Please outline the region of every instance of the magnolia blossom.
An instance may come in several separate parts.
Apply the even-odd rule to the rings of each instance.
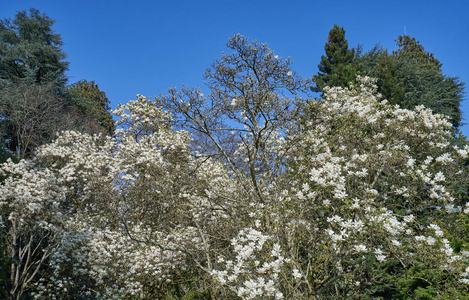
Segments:
[[[9,161],[0,167],[1,173],[6,178],[0,187],[0,226],[2,242],[19,260],[12,266],[22,280],[17,286],[28,282],[38,299],[58,299],[84,297],[103,299],[118,298],[164,298],[176,289],[189,290],[196,286],[209,291],[217,298],[265,299],[359,298],[382,283],[379,274],[387,264],[395,264],[409,275],[415,265],[431,274],[448,274],[444,281],[423,272],[424,280],[445,297],[458,299],[469,283],[468,252],[451,247],[453,224],[459,224],[469,207],[456,196],[453,185],[467,176],[464,166],[469,147],[450,147],[451,126],[446,117],[434,114],[423,106],[411,111],[390,105],[376,94],[373,78],[363,77],[356,86],[326,88],[323,100],[310,102],[305,110],[315,113],[294,125],[292,120],[281,123],[277,117],[268,122],[253,114],[247,100],[239,114],[226,106],[230,98],[236,107],[241,104],[232,97],[222,99],[223,108],[242,124],[230,138],[239,138],[224,156],[200,153],[192,147],[193,137],[186,131],[173,129],[174,116],[160,107],[160,102],[140,96],[115,110],[120,128],[114,137],[92,136],[71,131],[61,133],[55,141],[38,149],[35,158],[16,163]],[[191,117],[198,93],[177,106]],[[280,114],[276,101],[280,98],[269,95],[262,100]],[[26,241],[30,241],[27,247],[19,247]]]

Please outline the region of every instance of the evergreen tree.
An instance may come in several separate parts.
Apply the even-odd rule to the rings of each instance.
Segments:
[[[387,100],[392,104],[401,104],[405,92],[404,87],[404,82],[400,81],[398,77],[398,63],[394,55],[389,54],[388,50],[383,47],[376,45],[373,49],[358,58],[359,63],[362,68],[362,70],[366,75],[377,79],[378,90],[384,97]]]
[[[21,156],[31,152],[39,141],[46,142],[55,135],[55,131],[46,132],[45,128],[56,128],[56,117],[48,118],[43,116],[54,114],[67,118],[65,114],[61,113],[57,114],[59,108],[63,107],[63,99],[58,98],[58,92],[64,85],[67,80],[66,72],[69,63],[62,60],[67,56],[61,49],[63,44],[61,36],[53,31],[52,26],[55,21],[51,19],[45,14],[36,9],[32,8],[30,10],[17,12],[14,19],[6,19],[0,20],[0,113],[1,117],[0,124],[0,137],[2,156],[8,157],[14,154]],[[51,106],[55,109],[49,112],[43,110]],[[23,121],[24,117],[28,121],[26,125]],[[40,119],[45,124],[37,124]],[[28,140],[20,140],[26,136]],[[40,102],[42,106],[35,107]],[[37,96],[44,97],[38,100]]]
[[[390,103],[399,105],[403,108],[412,109],[419,105],[423,105],[436,113],[440,113],[449,116],[455,132],[461,124],[461,116],[460,103],[463,99],[464,93],[464,84],[456,77],[450,77],[443,74],[441,69],[442,65],[433,53],[426,52],[423,46],[414,38],[407,36],[399,36],[396,42],[400,48],[390,54],[385,48],[376,47],[358,59],[365,75],[378,78],[378,90]]]
[[[109,113],[109,102],[104,93],[100,91],[94,83],[83,82],[83,88],[89,84],[91,90],[78,92],[78,86],[72,89],[78,97],[86,100],[67,101],[63,95],[67,78],[66,73],[69,63],[62,60],[67,56],[62,50],[63,43],[60,34],[53,33],[52,25],[56,22],[44,14],[33,8],[28,11],[21,11],[16,14],[14,19],[5,19],[0,22],[0,160],[15,155],[19,158],[30,157],[36,147],[52,140],[58,132],[65,130],[76,130],[89,133],[107,132],[111,133],[113,129],[113,123]],[[85,110],[80,101],[88,101],[89,105]]]
[[[26,82],[32,84],[53,83],[59,86],[64,85],[67,79],[65,72],[68,68],[69,63],[62,60],[67,56],[62,50],[63,43],[60,35],[55,33],[52,28],[55,21],[51,19],[45,14],[41,14],[38,9],[30,8],[29,13],[25,11],[18,12],[13,20],[7,19],[0,21],[0,82],[5,83],[11,83]]]
[[[433,69],[439,72],[441,72],[442,63],[439,60],[435,58],[433,53],[426,52],[424,47],[413,37],[406,35],[403,36],[399,36],[397,40],[396,38],[396,43],[400,48],[392,53],[403,59],[407,62],[413,64],[418,64],[423,66],[427,70]]]
[[[405,108],[414,108],[415,106],[422,105],[431,109],[435,113],[445,114],[450,117],[450,121],[455,129],[459,128],[462,119],[460,105],[464,94],[463,90],[464,84],[460,82],[458,78],[446,76],[434,69],[427,69],[425,65],[404,63],[401,62],[399,68],[397,75],[398,80],[404,83],[404,96],[398,104]]]
[[[115,129],[115,125],[110,112],[109,102],[110,102],[105,93],[99,89],[98,85],[93,81],[81,80],[69,86],[67,93],[67,97],[71,105],[77,107],[82,113],[89,114],[98,121],[104,132],[112,135]]]
[[[354,55],[355,51],[348,49],[348,42],[345,38],[345,32],[344,28],[334,24],[334,28],[330,30],[328,40],[325,45],[326,56],[322,55],[320,64],[318,65],[319,73],[313,76],[313,80],[317,86],[311,88],[316,92],[323,92],[324,86],[348,86],[349,83],[355,80],[359,67],[354,62]]]

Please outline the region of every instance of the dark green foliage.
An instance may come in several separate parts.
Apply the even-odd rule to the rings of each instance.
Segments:
[[[63,43],[60,35],[55,33],[52,28],[54,21],[36,9],[32,8],[28,11],[21,11],[16,14],[14,19],[5,19],[0,21],[0,113],[1,119],[0,130],[3,154],[7,156],[15,154],[20,158],[30,155],[35,147],[51,140],[55,135],[56,131],[65,129],[61,124],[70,123],[70,118],[64,110],[64,100],[59,97],[59,91],[64,85],[67,80],[65,73],[69,63],[62,60],[67,56],[61,49]],[[65,120],[58,120],[61,116]]]
[[[12,259],[4,254],[7,252],[4,246],[0,241],[0,297],[4,297],[6,298],[8,296],[7,291],[9,289],[5,288],[8,287],[11,281],[9,275],[10,275],[8,271],[11,266],[12,263],[14,263]]]
[[[327,43],[325,45],[326,56],[322,55],[320,64],[318,65],[319,73],[313,76],[313,80],[317,86],[311,88],[316,92],[323,92],[324,86],[348,86],[350,82],[355,81],[359,67],[354,61],[354,50],[348,49],[348,42],[345,38],[345,30],[337,25],[334,25],[334,28],[330,30]]]
[[[399,79],[399,63],[396,58],[388,53],[387,49],[377,46],[374,47],[374,48],[364,55],[360,56],[359,61],[363,71],[366,75],[377,79],[378,90],[383,96],[386,99],[393,104],[401,104],[401,100],[404,98],[405,90],[404,82]]]
[[[434,57],[433,53],[426,52],[416,39],[408,36],[400,36],[397,41],[399,49],[391,54],[384,48],[376,47],[359,58],[359,62],[364,74],[378,79],[378,91],[392,104],[397,104],[403,108],[412,109],[420,104],[430,109],[435,113],[448,115],[456,133],[462,121],[460,103],[463,99],[464,93],[464,84],[456,77],[450,77],[441,73],[441,63]]]
[[[322,56],[318,74],[313,76],[313,80],[317,85],[311,89],[317,92],[322,92],[325,86],[338,86],[347,87],[359,73],[378,79],[378,91],[392,104],[397,104],[403,108],[412,109],[419,105],[423,105],[434,112],[448,115],[456,133],[462,122],[460,104],[464,95],[464,84],[456,77],[450,77],[442,74],[442,64],[435,58],[433,53],[426,52],[424,47],[414,38],[406,35],[398,37],[396,41],[399,49],[390,54],[386,49],[377,46],[362,56],[360,50],[348,49],[348,43],[345,37],[345,30],[337,25],[329,32],[328,41],[325,46],[326,56]]]
[[[209,291],[204,291],[190,290],[186,292],[183,291],[180,287],[181,286],[177,286],[171,291],[170,295],[167,295],[165,300],[212,300],[211,292]]]
[[[467,290],[466,292],[452,288],[450,283],[447,290],[438,290],[434,284],[440,282],[448,282],[455,281],[456,279],[448,276],[445,272],[438,268],[432,269],[425,269],[418,265],[415,265],[410,268],[405,275],[397,281],[397,288],[392,297],[387,299],[419,299],[423,300],[440,299],[453,299],[454,295],[458,295],[459,299],[467,299]]]
[[[63,43],[60,34],[55,34],[52,28],[54,21],[44,14],[41,14],[38,9],[30,8],[29,13],[25,11],[18,12],[13,20],[7,19],[0,21],[0,75],[1,83],[15,83],[24,82],[32,84],[53,83],[58,86],[64,85],[67,79],[65,72],[68,68],[69,63],[62,60],[67,56],[61,49]]]
[[[189,291],[184,297],[183,299],[186,300],[210,300],[212,299],[211,294],[209,291]]]
[[[404,95],[400,103],[401,107],[412,109],[416,106],[423,105],[431,109],[435,113],[444,114],[450,117],[450,121],[455,129],[459,127],[461,123],[461,116],[460,103],[464,95],[463,90],[464,84],[459,81],[458,78],[445,76],[434,69],[427,69],[424,65],[404,63],[401,62],[397,74],[397,79],[404,84]]]
[[[66,96],[70,104],[78,108],[83,113],[88,114],[98,121],[104,132],[111,135],[113,134],[115,127],[110,110],[109,104],[110,102],[105,93],[99,89],[98,85],[93,81],[81,80],[69,86],[67,91]]]
[[[76,130],[91,133],[105,132],[111,135],[114,129],[114,124],[109,111],[109,101],[105,95],[94,82],[81,81],[71,86],[68,90],[68,100],[63,95],[67,79],[66,72],[69,63],[62,60],[67,56],[61,49],[63,44],[61,36],[53,32],[52,25],[56,22],[34,8],[27,11],[18,12],[13,20],[7,19],[0,21],[0,138],[2,151],[0,156],[15,155],[19,158],[31,157],[35,148],[52,140],[58,132],[65,130]]]
[[[413,37],[406,35],[403,36],[399,36],[396,40],[397,45],[400,47],[397,51],[393,51],[393,54],[404,59],[408,63],[413,64],[417,64],[423,66],[427,70],[435,70],[441,72],[442,65],[439,60],[435,58],[433,53],[426,52],[423,46]]]
[[[5,162],[10,158],[14,160],[15,161],[17,160],[14,154],[6,147],[6,143],[3,141],[1,142],[0,143],[0,164]]]
[[[373,275],[379,280],[371,284],[369,292],[364,295],[366,299],[447,299],[469,299],[469,288],[461,289],[457,283],[458,279],[443,270],[435,263],[429,268],[428,260],[432,261],[433,257],[422,257],[409,264],[404,266],[397,260],[389,260],[382,267],[374,266]],[[469,250],[469,218],[453,213],[449,214],[443,210],[430,210],[416,216],[420,219],[419,224],[434,223],[441,227],[445,234],[448,238],[455,254],[459,254],[463,251]],[[444,282],[445,289],[440,289],[436,286]]]

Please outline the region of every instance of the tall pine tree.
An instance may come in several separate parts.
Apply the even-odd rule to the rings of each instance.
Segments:
[[[318,74],[313,76],[313,80],[316,84],[312,88],[313,91],[322,93],[325,86],[348,86],[349,83],[354,81],[357,75],[358,69],[358,65],[354,63],[355,51],[348,48],[348,42],[345,38],[345,31],[343,27],[339,27],[336,23],[329,33],[328,40],[325,45],[325,49],[326,55],[321,57],[321,61],[318,66],[319,70]]]

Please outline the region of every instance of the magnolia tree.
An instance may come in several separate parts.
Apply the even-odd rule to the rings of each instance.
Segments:
[[[358,77],[361,85],[348,88],[327,88],[324,99],[311,104],[312,117],[301,132],[302,140],[290,154],[282,194],[278,200],[281,215],[275,223],[284,230],[285,247],[295,267],[301,272],[289,296],[305,295],[327,298],[329,294],[341,298],[386,296],[382,290],[399,290],[399,279],[414,280],[414,285],[422,284],[421,289],[429,288],[431,298],[456,298],[467,293],[467,251],[454,252],[446,235],[455,224],[443,224],[447,214],[453,214],[449,219],[464,218],[463,213],[469,213],[465,203],[456,202],[450,190],[451,183],[466,177],[463,167],[469,148],[450,148],[451,126],[446,117],[432,114],[430,110],[420,107],[412,111],[389,105],[377,95],[373,79]],[[413,291],[403,290],[403,295],[394,294],[394,297],[418,297]]]
[[[199,90],[171,90],[169,96],[151,100],[141,96],[113,111],[120,119],[115,137],[92,136],[74,132],[64,132],[52,143],[38,149],[34,158],[15,164],[11,161],[1,166],[5,179],[0,188],[0,231],[6,254],[12,258],[10,282],[4,285],[11,299],[19,299],[26,290],[38,299],[91,298],[149,299],[192,295],[207,299],[331,299],[384,297],[417,298],[424,294],[434,298],[457,299],[468,295],[469,271],[468,252],[450,247],[454,228],[445,221],[452,220],[457,224],[469,210],[452,192],[453,183],[467,177],[463,167],[469,148],[450,148],[451,123],[421,106],[412,111],[390,106],[376,94],[373,79],[359,78],[360,86],[326,89],[324,99],[304,104],[295,95],[305,85],[289,67],[290,61],[279,58],[265,45],[249,44],[243,36],[234,36],[228,45],[235,53],[221,57],[206,74],[211,92],[206,99]]]
[[[270,50],[266,44],[250,43],[247,38],[238,34],[229,39],[227,47],[235,51],[230,54],[223,54],[204,74],[210,93],[207,97],[197,89],[182,88],[182,90],[170,89],[168,96],[163,96],[156,99],[172,112],[176,126],[194,134],[198,139],[195,144],[205,154],[217,157],[224,161],[230,172],[247,192],[255,191],[257,200],[262,201],[266,183],[272,183],[280,174],[289,139],[295,137],[287,133],[297,128],[303,100],[298,94],[307,90],[307,81],[301,79],[290,67],[291,63],[290,59],[283,59]]]

